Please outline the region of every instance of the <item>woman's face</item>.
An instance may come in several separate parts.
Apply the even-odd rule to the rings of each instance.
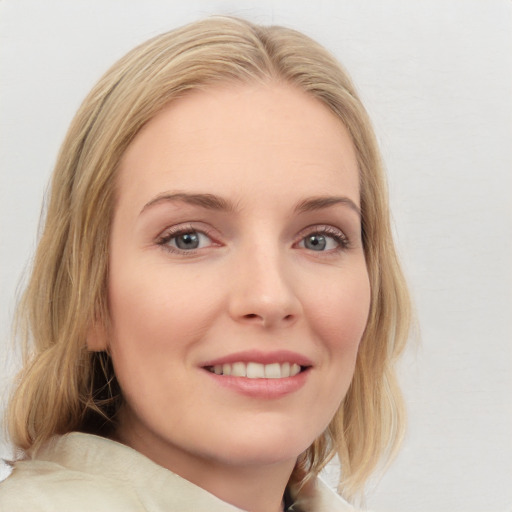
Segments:
[[[358,346],[366,324],[370,299],[370,289],[360,233],[358,170],[353,146],[344,125],[319,101],[285,84],[248,86],[228,86],[193,93],[171,104],[150,121],[136,137],[121,161],[110,246],[110,270],[108,288],[112,327],[108,340],[117,376],[126,402],[120,416],[119,438],[164,466],[173,469],[183,463],[188,469],[205,461],[230,466],[291,463],[325,430],[345,395],[353,375]]]

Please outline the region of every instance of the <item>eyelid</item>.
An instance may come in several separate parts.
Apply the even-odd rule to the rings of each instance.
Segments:
[[[195,232],[202,234],[209,238],[212,243],[207,247],[222,245],[216,241],[211,229],[203,225],[200,227],[196,226],[191,222],[168,227],[161,232],[156,238],[155,243],[166,251],[172,253],[183,255],[193,255],[204,248],[184,250],[168,245],[168,242],[172,239],[180,235],[188,233]]]
[[[213,230],[202,222],[200,227],[191,222],[186,223],[179,224],[165,228],[155,239],[155,243],[168,252],[183,255],[191,256],[202,250],[223,245],[218,240],[218,236],[215,236]],[[304,241],[305,237],[312,234],[318,234],[330,237],[336,241],[339,245],[334,249],[323,251],[318,251],[318,255],[324,254],[325,255],[334,253],[348,249],[351,245],[350,239],[341,229],[331,225],[323,224],[318,225],[310,225],[303,229],[297,234],[296,239],[293,245],[295,247],[300,243]],[[206,247],[184,250],[168,245],[168,242],[173,238],[191,232],[195,232],[203,234],[210,239],[211,244]]]
[[[303,241],[306,236],[313,234],[319,234],[331,237],[339,243],[339,247],[330,251],[319,251],[318,254],[325,253],[331,253],[335,251],[344,250],[350,247],[351,242],[348,236],[340,229],[331,225],[314,225],[304,228],[297,236],[297,240],[294,245],[296,245]]]

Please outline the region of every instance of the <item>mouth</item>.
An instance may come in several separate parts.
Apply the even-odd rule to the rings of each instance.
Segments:
[[[257,400],[270,400],[279,399],[293,395],[307,384],[314,362],[306,356],[299,353],[286,350],[278,350],[270,352],[264,352],[257,350],[248,350],[222,356],[216,359],[202,362],[201,368],[211,381],[230,392]]]
[[[300,373],[304,372],[311,366],[302,366],[296,363],[290,362],[285,362],[281,363],[277,362],[266,364],[255,362],[245,362],[239,361],[237,362],[211,365],[203,367],[204,369],[219,376],[241,377],[251,379],[282,379],[294,377]]]

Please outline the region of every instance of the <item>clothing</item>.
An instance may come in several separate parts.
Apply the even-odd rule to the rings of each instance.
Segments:
[[[241,512],[241,510],[221,500],[208,492],[155,463],[135,450],[109,439],[87,434],[73,432],[54,439],[39,451],[34,459],[17,462],[10,476],[0,484],[0,511],[5,512],[228,512]],[[301,512],[347,512],[355,510],[319,479],[307,493],[300,493],[297,498]]]

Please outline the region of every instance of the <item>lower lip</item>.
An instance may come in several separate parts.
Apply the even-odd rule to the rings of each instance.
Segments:
[[[305,385],[310,369],[307,369],[292,377],[276,379],[254,379],[243,377],[224,376],[213,373],[207,370],[204,371],[218,384],[226,388],[243,395],[255,398],[264,399],[275,399],[283,397],[297,391]]]

